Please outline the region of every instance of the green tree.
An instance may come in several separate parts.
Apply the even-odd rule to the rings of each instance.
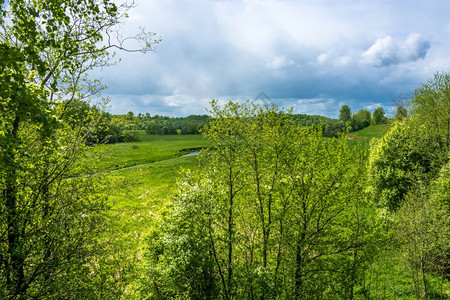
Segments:
[[[403,106],[398,106],[397,109],[395,117],[396,120],[400,120],[400,121],[406,118],[407,116],[407,109]]]
[[[369,174],[373,199],[382,206],[388,208],[393,211],[399,207],[404,197],[415,181],[420,179],[429,180],[433,178],[440,168],[445,159],[437,144],[434,137],[429,135],[425,126],[416,127],[413,122],[408,121],[394,125],[391,130],[380,139],[372,146],[370,158],[370,169]]]
[[[289,114],[272,107],[261,107],[251,104],[228,103],[223,109],[214,101],[210,112],[213,116],[208,127],[203,130],[204,137],[214,142],[214,149],[201,154],[201,168],[198,173],[188,173],[180,183],[171,208],[163,219],[160,229],[150,241],[150,257],[154,266],[150,268],[152,292],[164,297],[210,297],[219,295],[224,298],[286,298],[323,297],[340,294],[342,298],[352,297],[354,289],[360,282],[367,238],[366,231],[368,219],[368,203],[364,198],[366,148],[357,142],[352,145],[345,139],[323,139],[320,126],[306,129],[296,125]],[[193,286],[203,289],[197,279],[213,288],[212,294],[194,294]],[[350,270],[351,277],[331,270]],[[196,245],[186,246],[185,242]]]
[[[394,126],[391,131],[381,138],[372,149],[370,173],[374,197],[380,204],[393,210],[399,207],[403,198],[416,181],[421,180],[428,182],[433,180],[443,165],[447,163],[449,150],[447,142],[450,130],[449,124],[450,120],[447,113],[449,101],[448,93],[450,84],[450,77],[446,74],[436,74],[434,78],[417,89],[411,102],[413,109],[410,116],[401,123]]]
[[[429,275],[436,272],[442,278],[440,292],[441,296],[443,295],[442,284],[444,280],[443,275],[445,272],[445,262],[447,255],[450,250],[449,244],[450,238],[450,222],[449,211],[440,203],[436,197],[432,195],[432,189],[424,186],[422,182],[417,182],[410,190],[405,198],[405,202],[399,210],[395,217],[397,218],[396,229],[397,234],[403,255],[404,263],[410,267],[414,293],[417,299],[428,299],[430,294]],[[433,182],[430,186],[434,186]]]
[[[450,73],[436,73],[432,79],[415,90],[414,95],[411,101],[412,105],[412,114],[416,116],[416,120],[418,124],[422,124],[426,126],[431,134],[435,137],[437,142],[444,151],[449,151],[450,143]]]
[[[70,104],[95,98],[103,87],[99,82],[88,79],[87,72],[96,67],[105,65],[111,57],[107,51],[113,48],[123,49],[121,39],[114,45],[105,36],[112,37],[116,26],[124,21],[129,5],[117,6],[114,2],[89,0],[85,1],[38,1],[18,0],[0,4],[0,120],[0,266],[0,297],[8,299],[43,298],[83,298],[93,293],[89,284],[80,285],[77,278],[96,273],[86,264],[95,247],[95,234],[101,229],[104,206],[103,198],[95,192],[97,183],[88,178],[80,177],[87,171],[82,169],[81,159],[86,136],[96,129],[101,112],[92,111],[80,117],[68,113]],[[151,42],[150,35],[144,34],[138,37],[144,44],[142,51],[150,50]]]
[[[399,266],[410,275],[410,280],[398,273],[394,277],[390,270],[394,297],[400,293],[414,295],[416,299],[439,298],[445,294],[446,276],[448,269],[449,236],[448,184],[448,168],[449,152],[446,144],[448,116],[445,112],[448,104],[448,86],[450,82],[445,74],[439,74],[417,89],[411,102],[413,107],[410,115],[394,125],[391,130],[374,144],[371,150],[369,172],[369,185],[373,200],[380,206],[389,210],[386,216],[395,223],[391,225],[395,234],[392,241],[396,246],[386,251],[392,260],[391,264]],[[437,275],[441,278],[439,289],[430,282],[436,282]],[[395,285],[399,290],[396,294]]]
[[[372,125],[375,125],[385,123],[386,119],[385,117],[385,113],[383,107],[379,107],[374,110],[372,118]]]
[[[340,122],[341,120],[344,124],[351,120],[351,110],[349,106],[347,105],[343,105],[340,110],[339,118]]]
[[[355,130],[361,129],[367,127],[371,124],[371,115],[369,111],[365,109],[361,109],[357,114],[353,115],[351,119],[352,127]]]

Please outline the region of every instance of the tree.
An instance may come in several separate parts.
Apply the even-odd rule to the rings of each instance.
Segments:
[[[412,114],[416,116],[417,123],[425,125],[436,139],[443,151],[449,151],[450,143],[450,73],[436,73],[433,78],[427,81],[427,83],[416,89],[413,97],[411,101],[412,105]]]
[[[369,111],[365,109],[361,109],[357,114],[353,115],[351,120],[352,122],[352,128],[355,130],[361,129],[367,127],[371,124],[371,115]]]
[[[371,150],[369,172],[373,199],[381,206],[394,211],[400,206],[406,194],[416,180],[429,180],[433,178],[445,160],[443,154],[439,149],[439,145],[434,142],[435,138],[429,135],[425,126],[416,127],[413,122],[407,120],[402,123],[397,124],[373,145]]]
[[[395,119],[400,121],[406,118],[407,116],[407,111],[405,107],[403,106],[398,106],[397,109],[395,117]]]
[[[393,258],[395,264],[403,267],[411,276],[411,292],[418,299],[427,299],[444,295],[445,275],[448,271],[449,236],[448,183],[448,168],[449,154],[446,142],[448,117],[446,113],[448,109],[448,89],[450,82],[445,74],[437,74],[435,77],[417,89],[411,101],[412,107],[410,115],[395,124],[387,134],[375,142],[371,150],[369,169],[369,185],[373,200],[383,209],[388,209],[386,214],[393,222],[394,242],[396,246],[388,252]],[[431,275],[441,277],[440,292],[431,283]]]
[[[272,106],[262,107],[249,103],[240,104],[230,102],[223,108],[213,101],[211,111],[212,117],[209,126],[202,130],[205,137],[214,143],[214,150],[205,151],[200,155],[202,168],[196,173],[188,172],[179,184],[179,189],[156,235],[149,243],[151,261],[154,266],[150,268],[152,292],[157,293],[159,298],[183,296],[202,298],[217,296],[227,299],[234,298],[303,298],[313,295],[318,298],[339,294],[343,298],[352,297],[354,288],[360,281],[366,242],[366,226],[368,219],[368,203],[364,198],[366,148],[358,142],[350,145],[345,137],[338,139],[323,139],[321,126],[306,128],[296,125],[289,112],[285,113]],[[211,287],[211,294],[196,294],[194,287],[205,291],[203,283]],[[351,276],[344,275],[337,270],[350,270]]]
[[[372,120],[372,125],[377,125],[385,122],[385,118],[386,119],[384,114],[385,114],[383,107],[379,107],[374,110]]]
[[[116,26],[122,23],[130,6],[126,5],[117,6],[114,2],[90,0],[82,1],[40,1],[18,0],[0,4],[0,112],[0,212],[0,297],[8,299],[43,298],[83,298],[88,286],[80,286],[76,278],[92,273],[86,264],[94,246],[96,233],[101,230],[104,201],[95,191],[96,182],[81,176],[85,170],[80,161],[86,136],[96,128],[101,112],[84,115],[81,121],[68,113],[71,103],[96,98],[103,87],[97,80],[89,80],[87,72],[96,67],[105,65],[111,57],[108,51],[113,48],[124,49],[123,40],[119,38],[116,43],[112,43]],[[140,51],[147,52],[154,41],[149,34],[144,33],[136,37],[145,44]]]
[[[384,136],[377,142],[372,151],[370,173],[374,196],[382,205],[394,210],[398,208],[403,198],[416,181],[421,180],[427,182],[432,181],[443,165],[447,163],[449,150],[447,142],[450,130],[450,119],[447,114],[449,104],[450,76],[446,74],[436,74],[434,78],[417,89],[411,102],[413,108],[410,116],[402,122],[396,125]],[[379,115],[374,113],[373,121]]]
[[[347,105],[343,105],[340,110],[339,119],[341,121],[345,124],[347,121],[351,120],[351,110],[349,106]]]
[[[437,273],[443,278],[447,256],[450,250],[449,244],[450,238],[450,224],[449,211],[438,200],[433,194],[433,189],[428,188],[420,182],[416,182],[410,190],[405,198],[405,202],[399,210],[395,217],[397,218],[396,229],[398,239],[402,248],[403,257],[412,270],[411,275],[414,287],[414,292],[417,299],[428,299],[429,295],[430,285],[428,278],[430,273]],[[442,286],[442,281],[440,294],[443,295]],[[435,183],[433,183],[429,186],[433,187]]]

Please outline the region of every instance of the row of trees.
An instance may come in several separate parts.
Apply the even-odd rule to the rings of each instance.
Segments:
[[[228,103],[223,109],[213,102],[211,112],[213,117],[203,136],[215,143],[215,149],[201,153],[201,170],[185,172],[170,206],[149,235],[146,275],[141,282],[142,293],[158,299],[183,297],[190,298],[331,299],[408,298],[426,299],[444,297],[449,285],[450,221],[449,139],[450,129],[450,74],[437,74],[431,81],[417,89],[412,101],[411,115],[398,123],[382,138],[372,144],[369,151],[365,143],[346,140],[345,135],[335,139],[324,139],[320,126],[302,127],[297,125],[290,114],[273,107],[262,107],[248,103],[244,104]]]
[[[84,101],[72,101],[68,107],[67,115],[76,115],[80,120],[90,114],[96,114],[100,116],[99,122],[100,125],[96,130],[89,133],[87,139],[90,144],[106,143],[129,142],[136,141],[137,137],[135,130],[145,130],[147,134],[167,135],[188,134],[199,134],[204,127],[208,125],[211,116],[205,115],[192,115],[185,117],[173,117],[145,114],[140,113],[136,115],[131,111],[126,114],[120,115],[115,115],[103,111],[96,106],[92,106],[88,103]],[[339,120],[328,118],[322,116],[301,114],[290,114],[290,118],[298,125],[303,126],[322,125],[322,129],[324,137],[336,137],[344,131],[354,131],[362,129],[370,125],[375,125],[387,122],[382,106],[374,110],[373,118],[368,110],[363,109],[352,115],[350,106],[344,105],[340,111]]]
[[[376,125],[388,122],[387,121],[383,107],[379,107],[374,110],[373,115],[367,110],[363,109],[359,110],[356,114],[351,114],[351,108],[347,105],[343,105],[340,110],[339,120],[348,127],[349,131],[354,131],[362,129],[371,125]]]

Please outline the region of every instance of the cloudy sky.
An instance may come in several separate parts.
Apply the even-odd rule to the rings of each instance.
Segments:
[[[100,75],[105,83],[111,86],[103,95],[111,98],[109,111],[116,113],[135,112],[174,116],[185,116],[191,114],[203,114],[211,99],[243,101],[258,98],[281,107],[293,107],[296,113],[318,114],[336,118],[343,103],[349,105],[354,112],[362,108],[371,110],[382,105],[387,112],[399,95],[410,96],[415,88],[438,72],[450,72],[450,0],[384,0],[370,1],[332,0],[298,1],[232,0],[136,0],[137,7],[129,13],[130,17],[123,31],[128,34],[142,26],[160,36],[163,40],[148,54],[125,53],[117,54],[122,60],[120,64],[103,70]]]

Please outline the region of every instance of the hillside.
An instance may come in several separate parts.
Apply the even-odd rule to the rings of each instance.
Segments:
[[[371,125],[363,129],[356,131],[350,133],[349,136],[352,137],[356,137],[359,139],[367,139],[378,138],[387,133],[389,129],[392,126],[389,124],[379,124],[377,125]]]

